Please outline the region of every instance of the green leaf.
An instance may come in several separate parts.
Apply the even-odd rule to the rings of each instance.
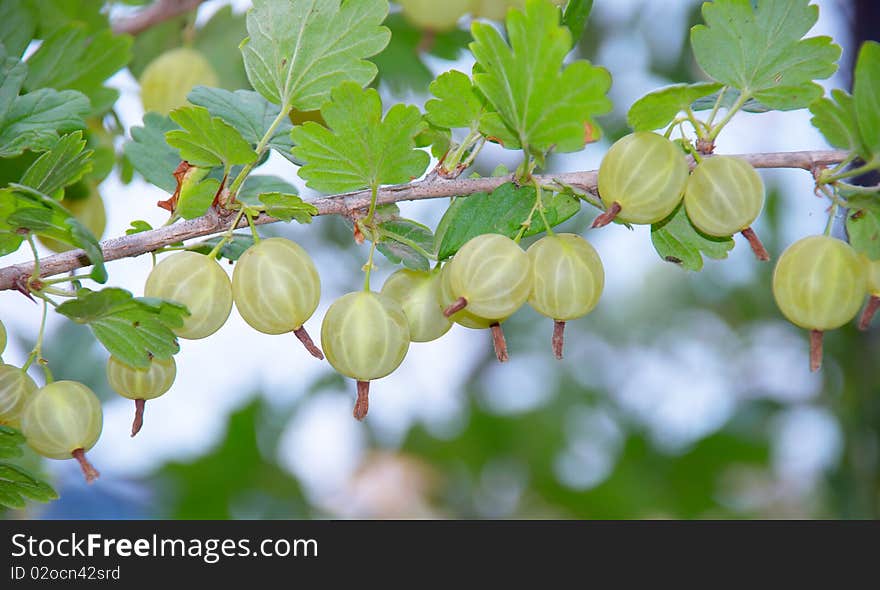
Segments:
[[[0,42],[8,54],[14,57],[21,57],[36,32],[36,19],[29,6],[24,2],[1,2],[0,7]]]
[[[842,50],[827,36],[802,39],[818,20],[818,6],[811,5],[808,0],[776,0],[759,2],[754,9],[752,0],[716,0],[702,4],[702,13],[706,24],[693,27],[691,31],[691,42],[696,60],[702,69],[713,79],[739,90],[748,97],[752,97],[771,108],[801,108],[822,94],[813,80],[829,78],[837,69],[836,62]]]
[[[109,110],[118,97],[118,91],[102,86],[108,78],[127,64],[131,56],[130,50],[132,39],[127,36],[115,36],[108,28],[93,34],[83,23],[73,23],[59,29],[42,42],[39,48],[28,60],[29,73],[25,85],[27,89],[52,88],[59,90],[77,90],[86,95],[91,103],[91,114],[97,114]]]
[[[318,211],[314,205],[304,202],[297,194],[288,194],[276,192],[260,194],[259,199],[263,205],[263,209],[267,215],[288,222],[294,220],[300,223],[311,223],[313,215],[317,215]]]
[[[257,207],[261,204],[260,195],[266,193],[282,193],[296,195],[298,191],[296,187],[287,181],[272,175],[258,175],[254,174],[249,176],[244,182],[237,196],[237,200],[246,204]]]
[[[388,184],[408,182],[424,173],[430,159],[427,153],[415,148],[414,138],[424,127],[421,113],[416,107],[397,104],[390,109],[383,120],[381,99],[375,89],[364,90],[352,82],[346,82],[332,91],[332,101],[324,105],[321,111],[329,129],[312,121],[294,128],[292,135],[294,143],[293,156],[306,163],[298,172],[310,187],[325,192],[341,192]]]
[[[7,426],[0,425],[0,458],[6,459],[20,457],[23,453],[21,447],[25,444],[26,440],[23,434],[17,429]]]
[[[861,200],[857,206],[853,205],[853,201],[850,201],[850,212],[847,217],[846,222],[847,231],[851,246],[872,260],[880,260],[880,199],[877,195],[873,198]]]
[[[868,151],[875,156],[880,154],[880,43],[874,42],[865,42],[861,47],[855,68],[853,93],[855,105],[855,110],[859,126],[861,137]]]
[[[131,128],[131,140],[124,145],[124,154],[135,170],[141,174],[145,180],[169,193],[174,193],[177,187],[177,182],[173,174],[181,160],[180,154],[166,142],[165,133],[180,128],[167,117],[156,113],[146,113],[143,120],[144,127],[135,126]]]
[[[397,218],[383,222],[378,226],[380,241],[376,248],[395,264],[403,264],[409,268],[426,271],[430,269],[430,262],[423,252],[431,253],[434,246],[434,236],[429,227],[412,220]]]
[[[390,31],[381,25],[388,12],[387,0],[362,0],[341,2],[337,0],[255,0],[247,16],[248,37],[240,44],[245,66],[251,85],[269,101],[282,106],[286,110],[293,108],[305,111],[319,109],[329,97],[332,89],[348,80],[362,87],[374,79],[377,67],[365,59],[378,53],[389,43]]]
[[[83,118],[89,111],[89,101],[82,93],[71,90],[57,91],[48,87],[16,97],[0,123],[0,158],[7,158],[19,155],[25,150],[44,151],[50,149],[57,141],[60,133],[66,133],[85,128]],[[0,94],[6,94],[8,77],[0,85]],[[20,76],[20,70],[14,73]]]
[[[56,200],[30,187],[11,183],[11,189],[4,189],[0,194],[4,204],[0,211],[0,233],[26,231],[58,240],[83,249],[93,266],[90,277],[101,284],[107,280],[107,275],[100,246],[94,235]]]
[[[182,186],[174,213],[185,219],[194,219],[200,217],[205,214],[212,204],[217,193],[220,187],[220,181],[213,178],[208,178],[189,186]]]
[[[699,271],[703,268],[703,255],[716,259],[723,259],[727,257],[728,253],[734,246],[733,238],[717,238],[704,235],[695,228],[687,216],[683,204],[679,206],[671,215],[661,222],[652,225],[651,236],[654,246],[660,257],[667,261],[677,264],[688,270]]]
[[[593,0],[569,0],[565,8],[563,19],[563,23],[571,32],[573,39],[578,40],[581,38],[585,30],[593,5]]]
[[[440,75],[435,81],[431,83],[429,89],[436,98],[429,100],[425,106],[427,120],[436,127],[449,129],[460,128],[478,129],[484,110],[484,106],[469,76],[456,70],[451,70]]]
[[[697,83],[693,84],[678,84],[654,91],[641,98],[633,104],[628,113],[627,120],[631,128],[637,131],[662,129],[668,126],[680,112],[687,110],[696,100],[714,94],[722,88],[721,84],[715,83]]]
[[[82,131],[77,131],[61,138],[57,144],[49,151],[41,155],[27,170],[21,180],[21,184],[31,187],[45,194],[52,195],[57,191],[80,180],[83,176],[92,170],[92,164],[91,159],[94,152],[90,150],[83,151],[87,143],[82,138]]]
[[[201,52],[209,62],[217,75],[221,86],[228,89],[245,88],[249,86],[244,64],[236,43],[244,38],[247,34],[244,14],[235,14],[229,5],[221,7],[201,28],[196,30],[193,41],[193,48]],[[178,31],[178,45],[180,28]]]
[[[243,253],[255,243],[254,238],[248,234],[234,234],[232,239],[224,243],[216,255],[218,259],[224,258],[231,261],[235,261],[239,259]],[[209,239],[187,247],[188,250],[207,255],[211,253],[224,236],[216,236]]]
[[[472,238],[485,233],[498,233],[512,238],[517,235],[535,206],[536,196],[534,187],[528,186],[518,188],[512,183],[505,183],[490,193],[478,193],[465,197],[457,197],[438,224],[435,241],[438,259],[443,260],[455,254],[462,245]],[[552,228],[570,218],[580,210],[580,200],[568,194],[543,192],[543,199],[547,221]],[[532,219],[532,225],[525,231],[524,236],[534,235],[546,231],[544,223],[536,212]]]
[[[7,114],[18,96],[24,81],[27,75],[27,67],[25,63],[13,57],[5,57],[5,51],[0,47],[0,79],[0,123],[5,120]]]
[[[142,220],[135,220],[131,222],[129,229],[126,229],[126,235],[133,235],[138,233],[142,233],[153,229],[151,225],[147,222]]]
[[[165,138],[168,145],[178,149],[182,159],[196,166],[222,166],[227,169],[236,164],[249,164],[257,159],[257,154],[237,130],[228,123],[218,117],[212,117],[206,108],[195,106],[188,106],[174,109],[169,117],[183,129],[165,132]]]
[[[831,98],[823,98],[810,105],[810,110],[813,115],[811,122],[823,135],[830,145],[866,156],[867,152],[862,143],[853,97],[841,89],[834,89],[831,93]]]
[[[58,498],[57,492],[48,484],[34,476],[22,468],[6,462],[0,462],[0,503],[8,507],[21,509],[25,507],[25,498],[41,502],[48,502]]]
[[[483,119],[481,130],[487,137],[495,138],[508,148],[526,148],[533,153],[544,153],[552,149],[562,152],[579,151],[588,140],[596,140],[601,134],[594,117],[611,111],[611,103],[606,94],[611,84],[610,74],[604,68],[596,67],[584,60],[575,61],[563,68],[565,58],[572,47],[571,32],[559,24],[559,9],[545,0],[528,0],[524,13],[515,9],[508,11],[507,30],[510,41],[509,47],[499,32],[489,24],[478,22],[471,24],[475,41],[470,46],[476,60],[474,82],[496,112],[487,114]]]
[[[95,336],[113,356],[133,367],[148,368],[151,356],[165,360],[180,351],[173,329],[183,326],[184,317],[189,315],[185,306],[161,299],[141,297],[136,298],[128,291],[118,288],[106,288],[100,291],[80,290],[76,299],[67,300],[55,310],[77,323],[89,325]]]
[[[269,102],[256,92],[245,90],[230,91],[202,86],[197,86],[186,97],[192,104],[206,108],[212,116],[221,118],[237,130],[245,140],[254,146],[258,144],[280,113],[280,107]],[[289,153],[293,145],[289,135],[293,125],[285,117],[276,128],[267,146],[282,153]]]

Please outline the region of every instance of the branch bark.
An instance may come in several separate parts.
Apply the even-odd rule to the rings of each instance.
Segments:
[[[127,34],[136,35],[148,29],[154,25],[174,18],[180,15],[196,9],[205,0],[156,0],[154,3],[130,17],[118,20],[111,25],[115,34]]]
[[[177,242],[215,234],[228,230],[231,220],[212,211],[205,216],[133,235],[109,239],[101,243],[105,261],[109,261],[138,256]],[[472,178],[444,179],[432,174],[427,179],[408,184],[382,188],[377,195],[379,204],[468,195],[481,192],[490,192],[512,179],[513,176]],[[813,171],[818,168],[839,163],[847,157],[848,152],[830,150],[747,154],[737,155],[757,168],[792,168]],[[350,216],[368,207],[370,202],[370,192],[366,190],[324,197],[311,201],[321,215],[339,215]],[[91,264],[83,251],[77,249],[40,259],[40,273],[42,277],[58,275]],[[544,184],[567,185],[595,194],[597,187],[597,171],[582,171],[541,176],[536,177]],[[31,275],[34,266],[31,262],[0,268],[0,291],[14,288],[16,284]],[[259,225],[278,221],[264,214],[254,220]],[[247,227],[246,221],[242,220],[238,227]]]

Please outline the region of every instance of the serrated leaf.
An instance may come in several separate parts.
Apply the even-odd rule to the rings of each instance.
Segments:
[[[285,221],[290,221],[294,220],[300,223],[311,223],[312,217],[318,213],[317,209],[314,205],[305,202],[297,195],[274,192],[259,195],[259,199],[266,214],[272,217]]]
[[[28,5],[24,2],[1,2],[0,7],[0,42],[11,57],[21,57],[34,35],[36,30],[36,18]]]
[[[202,167],[215,166],[222,166],[227,169],[236,164],[243,165],[257,160],[258,155],[237,130],[228,123],[218,117],[212,117],[206,108],[195,106],[188,106],[174,109],[169,117],[183,129],[169,131],[165,133],[165,140],[172,148],[177,148],[182,159],[193,165]]]
[[[92,114],[103,113],[111,107],[118,97],[118,91],[102,86],[108,78],[127,64],[130,58],[131,37],[122,35],[116,36],[108,28],[93,34],[83,23],[72,23],[57,30],[45,40],[28,60],[29,73],[24,86],[29,89],[52,88],[59,90],[76,90],[86,95],[90,101]]]
[[[536,200],[535,190],[532,186],[517,187],[512,183],[505,183],[491,193],[479,193],[456,199],[446,212],[438,225],[435,238],[438,259],[443,260],[455,254],[462,245],[472,238],[485,233],[498,233],[512,238],[516,236],[534,208]],[[548,223],[553,227],[567,220],[580,210],[580,200],[568,194],[544,192],[542,198]],[[525,230],[524,236],[534,235],[547,230],[537,212],[532,219],[532,225]]]
[[[255,243],[254,238],[248,234],[234,234],[232,239],[225,242],[216,255],[218,259],[224,258],[228,260],[235,261],[239,259],[243,253]],[[221,236],[216,236],[209,239],[187,247],[188,250],[207,255],[211,253],[223,237]]]
[[[363,0],[342,2],[333,0],[255,0],[247,16],[248,37],[240,44],[247,74],[252,86],[269,101],[282,106],[286,110],[293,108],[305,111],[320,108],[329,97],[332,89],[348,80],[364,87],[376,76],[376,65],[364,59],[379,53],[389,43],[390,31],[381,25],[388,12],[387,0]]]
[[[134,169],[142,175],[145,180],[169,193],[174,193],[177,187],[177,182],[173,174],[181,160],[180,153],[166,142],[165,135],[169,131],[181,129],[170,118],[156,113],[145,113],[143,120],[144,126],[133,126],[130,131],[132,139],[124,145],[124,154]]]
[[[559,24],[559,9],[545,0],[528,0],[525,12],[513,9],[508,12],[507,29],[510,45],[506,43],[500,33],[488,23],[474,22],[471,30],[475,40],[470,46],[477,61],[474,72],[474,82],[496,112],[485,115],[480,128],[485,136],[497,138],[507,149],[524,147],[535,153],[544,153],[553,148],[561,152],[581,150],[587,141],[598,139],[601,133],[594,117],[611,111],[611,102],[606,96],[611,84],[610,74],[603,68],[594,66],[585,60],[577,60],[563,68],[564,59],[572,47],[571,31]]]
[[[47,502],[58,498],[57,492],[48,484],[34,476],[24,469],[10,463],[0,462],[0,487],[3,491],[2,497],[9,499],[18,496],[22,501],[14,507],[20,508],[24,506],[24,498],[42,502]]]
[[[870,153],[876,156],[880,153],[880,43],[870,41],[864,43],[860,50],[855,69],[853,94],[856,116],[859,124],[860,134],[865,146]]]
[[[593,0],[569,0],[565,8],[563,16],[563,24],[571,31],[573,39],[579,40],[584,33],[593,5]]]
[[[846,220],[846,226],[850,244],[855,249],[872,260],[880,260],[880,194],[869,200],[861,200],[857,206],[850,200],[850,210]]]
[[[723,85],[716,83],[697,83],[693,84],[678,84],[654,91],[644,96],[635,102],[630,109],[627,116],[627,121],[631,128],[636,131],[661,129],[667,127],[676,117],[679,113],[691,107],[695,100],[714,94],[719,91]]]
[[[101,284],[106,281],[107,275],[100,246],[94,235],[66,209],[56,200],[32,188],[16,184],[10,184],[11,189],[4,189],[0,195],[3,201],[2,214],[0,218],[0,233],[10,232],[28,231],[57,240],[84,250],[93,267],[90,277]]]
[[[414,137],[426,126],[417,107],[397,104],[390,109],[383,120],[381,99],[375,89],[362,89],[354,82],[346,82],[332,91],[332,101],[324,105],[321,111],[328,128],[311,121],[294,128],[292,135],[295,146],[292,152],[294,157],[306,163],[298,172],[311,188],[326,192],[343,192],[381,185],[409,182],[423,174],[430,160],[428,154],[415,148]]]
[[[430,261],[422,252],[432,252],[434,243],[434,236],[429,227],[412,220],[399,218],[388,220],[378,225],[380,241],[376,247],[391,261],[398,264],[402,263],[406,267],[418,270],[430,270]]]
[[[296,187],[287,181],[279,177],[272,175],[263,175],[251,174],[244,182],[237,196],[237,200],[243,203],[253,206],[260,206],[260,195],[266,193],[284,193],[294,195],[298,192]]]
[[[442,74],[430,84],[429,90],[436,98],[427,101],[425,107],[427,120],[436,127],[449,129],[460,128],[478,129],[484,110],[484,106],[469,76],[456,70],[451,70]]]
[[[82,138],[82,131],[77,131],[61,138],[53,148],[39,157],[26,171],[21,180],[21,184],[31,187],[45,194],[51,195],[61,189],[76,182],[92,170],[92,150],[84,150],[86,143]]]
[[[185,306],[172,302],[154,298],[134,297],[128,291],[118,288],[106,288],[100,291],[81,289],[76,298],[66,301],[56,308],[59,313],[78,323],[89,325],[95,336],[113,356],[132,367],[149,368],[151,355],[159,359],[168,359],[180,350],[173,329],[183,326],[184,317],[190,315]]]
[[[734,246],[733,238],[717,238],[704,235],[695,228],[687,216],[683,204],[679,206],[668,218],[651,226],[651,239],[656,250],[662,259],[679,265],[688,270],[699,271],[703,268],[703,255],[716,259],[723,259],[727,257],[728,253]]]
[[[0,122],[4,121],[9,110],[18,96],[24,81],[27,75],[27,67],[25,63],[14,57],[6,57],[5,51],[0,46],[0,79]]]
[[[280,107],[269,102],[256,92],[245,90],[230,91],[202,86],[197,86],[186,97],[192,104],[206,108],[212,116],[221,118],[232,126],[252,145],[258,144],[280,113]],[[266,147],[288,154],[293,145],[289,135],[293,125],[285,117],[276,128]]]
[[[855,152],[864,156],[866,152],[860,136],[853,97],[839,88],[831,91],[831,98],[823,98],[810,105],[810,110],[813,115],[811,122],[823,135],[831,146]]]
[[[25,444],[26,440],[23,434],[18,430],[14,428],[0,425],[0,458],[6,459],[18,457],[23,454],[21,447]]]
[[[208,178],[191,186],[188,186],[180,192],[174,213],[184,219],[194,219],[203,216],[211,206],[220,187],[220,181],[213,178]]]
[[[817,97],[815,80],[828,78],[836,71],[841,49],[825,36],[802,39],[818,20],[818,7],[810,4],[808,0],[776,0],[759,2],[755,8],[752,0],[716,0],[702,4],[702,13],[706,24],[693,27],[691,31],[691,42],[696,60],[705,73],[715,80],[732,87],[770,107],[791,109],[804,107]]]
[[[43,88],[32,92],[18,96],[11,104],[0,124],[0,158],[7,158],[19,155],[25,150],[40,151],[48,150],[57,142],[60,133],[68,133],[86,127],[83,119],[89,111],[89,101],[82,93],[71,90],[57,91],[50,88]]]

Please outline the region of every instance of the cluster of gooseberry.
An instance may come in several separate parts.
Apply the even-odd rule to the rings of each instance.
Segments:
[[[452,30],[463,15],[470,14],[475,17],[486,18],[496,20],[503,20],[511,8],[524,8],[526,0],[399,0],[404,16],[413,24],[420,28],[435,32]],[[562,6],[566,0],[551,0],[555,5]]]

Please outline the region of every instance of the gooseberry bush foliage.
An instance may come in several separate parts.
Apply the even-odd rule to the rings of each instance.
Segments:
[[[0,44],[0,257],[28,248],[34,262],[0,268],[0,288],[17,290],[43,309],[88,326],[110,355],[106,378],[115,391],[136,403],[132,437],[144,426],[145,402],[168,391],[179,369],[173,358],[185,340],[211,337],[235,309],[251,327],[266,334],[294,333],[313,356],[356,382],[355,418],[367,417],[370,383],[396,370],[412,343],[440,339],[454,324],[490,332],[499,361],[509,359],[502,324],[526,303],[552,322],[552,353],[564,359],[564,327],[600,306],[606,271],[587,237],[552,229],[575,215],[595,216],[591,232],[609,224],[648,225],[659,257],[692,272],[701,271],[705,258],[724,259],[741,233],[761,262],[778,257],[772,288],[782,315],[811,333],[811,368],[820,367],[822,333],[851,321],[869,296],[860,324],[865,329],[880,302],[880,204],[877,187],[857,185],[858,176],[880,168],[880,44],[860,47],[852,93],[825,90],[817,82],[833,75],[842,51],[829,37],[808,36],[819,11],[809,0],[714,0],[702,4],[703,23],[691,29],[691,48],[705,80],[657,89],[628,108],[629,134],[610,146],[597,173],[544,174],[550,154],[598,149],[612,81],[607,69],[572,54],[594,2],[585,0],[404,0],[255,0],[246,17],[246,34],[230,39],[234,14],[224,8],[199,28],[186,13],[133,28],[113,24],[99,3],[28,0],[1,5]],[[0,365],[0,504],[13,507],[56,497],[51,487],[13,462],[25,444],[48,459],[78,459],[89,481],[99,474],[84,455],[100,437],[103,416],[97,396],[81,383],[52,380],[52,359],[42,358],[43,329],[23,367]],[[321,301],[320,271],[302,246],[283,238],[261,239],[259,225],[275,221],[309,224],[316,215],[344,216],[366,260],[362,286],[329,305],[317,344],[304,328]],[[779,255],[766,251],[752,227],[764,208],[765,188],[756,167],[802,167],[814,176],[816,194],[829,201],[825,233],[803,238]],[[837,151],[716,156],[725,129],[738,114],[810,109],[813,123]],[[102,243],[105,217],[101,183],[114,169],[126,183],[136,175],[167,192],[168,223],[159,229],[134,218],[125,235]],[[143,123],[123,130],[115,113],[118,93],[106,80],[125,67],[140,79]],[[110,259],[150,254],[154,264],[140,295],[113,286]],[[402,217],[396,201],[448,197],[448,209],[436,229]],[[487,142],[521,154],[518,167],[482,179],[471,170]],[[435,78],[422,59],[425,54],[453,61],[465,52],[474,60],[472,71],[448,70]],[[409,83],[430,93],[423,107],[382,101]],[[399,269],[380,287],[370,281],[378,252]],[[287,178],[260,173],[271,152],[291,162]],[[324,197],[304,201],[292,181],[295,175]],[[835,215],[846,209],[845,232],[831,236]],[[208,49],[220,43],[232,48],[219,59]],[[42,258],[36,241],[59,254]],[[234,263],[231,279],[219,260]]]

